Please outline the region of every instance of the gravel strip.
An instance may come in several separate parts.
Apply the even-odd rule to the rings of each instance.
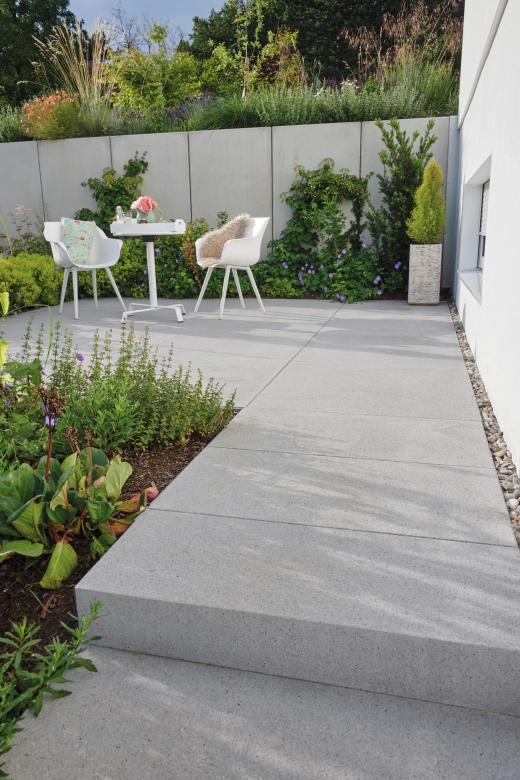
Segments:
[[[461,319],[454,301],[450,300],[448,304],[460,346],[481,414],[484,428],[506,504],[517,542],[520,548],[520,480],[515,466],[489,399],[477,365],[469,345]]]

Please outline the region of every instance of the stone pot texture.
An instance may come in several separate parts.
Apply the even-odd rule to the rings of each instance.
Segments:
[[[443,244],[410,244],[408,303],[412,305],[438,305],[440,300],[440,287]]]

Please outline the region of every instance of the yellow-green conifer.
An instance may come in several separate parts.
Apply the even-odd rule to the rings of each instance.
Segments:
[[[415,193],[415,205],[410,218],[407,223],[408,236],[417,244],[430,244],[438,242],[442,235],[445,224],[445,200],[441,193],[441,189],[443,182],[443,172],[434,158],[429,163],[424,171],[422,183]]]

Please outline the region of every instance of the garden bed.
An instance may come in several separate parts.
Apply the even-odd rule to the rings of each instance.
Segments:
[[[66,640],[69,636],[59,623],[74,624],[70,614],[76,615],[76,608],[74,587],[96,562],[91,559],[89,539],[79,537],[74,544],[78,559],[78,565],[69,579],[56,591],[46,591],[39,584],[48,563],[46,557],[31,559],[15,555],[0,566],[0,631],[2,635],[11,628],[11,622],[19,623],[26,617],[28,623],[37,623],[40,627],[39,636],[41,640],[36,652],[51,641],[54,635]],[[161,491],[201,452],[213,437],[193,435],[185,445],[176,444],[166,447],[155,447],[144,452],[128,450],[123,453],[123,459],[132,465],[133,473],[126,484],[123,499],[128,498],[145,485],[154,485]]]

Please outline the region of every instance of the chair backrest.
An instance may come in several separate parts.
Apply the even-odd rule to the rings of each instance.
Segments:
[[[66,268],[71,268],[74,264],[70,259],[68,254],[63,247],[59,246],[62,236],[62,227],[61,222],[44,222],[44,236],[46,240],[50,242],[54,260],[59,265]],[[102,240],[107,238],[104,233],[97,225],[94,232],[90,256],[91,262],[94,265],[102,263],[104,259]],[[89,266],[84,266],[87,270]]]

